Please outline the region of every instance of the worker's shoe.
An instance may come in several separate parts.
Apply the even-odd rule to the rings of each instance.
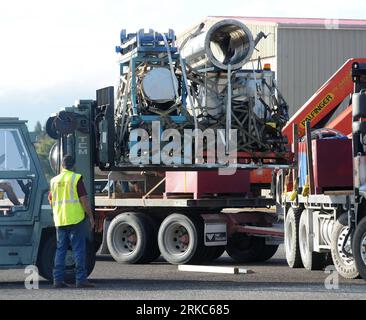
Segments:
[[[86,281],[82,283],[76,283],[76,288],[94,288],[95,286],[95,285],[87,281]]]
[[[64,288],[69,288],[69,285],[64,282],[60,282],[62,283],[55,283],[53,284],[53,288],[57,289]]]

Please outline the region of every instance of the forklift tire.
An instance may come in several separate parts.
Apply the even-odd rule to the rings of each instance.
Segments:
[[[179,214],[171,214],[164,220],[160,226],[158,236],[158,243],[162,255],[166,261],[172,264],[185,264],[189,263],[198,264],[204,262],[207,257],[208,250],[205,250],[204,243],[204,231],[202,218],[198,216]]]
[[[356,228],[353,238],[352,245],[352,250],[356,265],[357,269],[358,270],[361,277],[365,280],[366,280],[366,217],[364,217],[359,223]]]
[[[359,277],[359,273],[357,269],[355,261],[353,256],[347,256],[342,250],[344,239],[349,230],[348,223],[348,214],[344,213],[336,221],[333,226],[331,240],[331,251],[332,263],[326,263],[329,265],[334,265],[337,271],[343,278],[350,279],[354,279]],[[352,255],[351,242],[349,238],[348,242],[349,244],[347,247],[349,251],[348,253]]]
[[[299,241],[300,253],[302,262],[305,269],[310,271],[315,270],[321,270],[325,267],[326,263],[326,253],[312,252],[309,247],[309,238],[310,234],[308,222],[308,217],[309,211],[305,209],[301,215],[299,226]]]
[[[293,208],[289,208],[285,218],[284,228],[285,230],[285,236],[284,243],[286,258],[288,264],[290,268],[302,268],[303,266],[300,253],[299,244],[299,226],[301,211]]]
[[[56,247],[57,242],[55,233],[49,233],[42,241],[42,243],[38,257],[37,261],[37,265],[40,275],[44,278],[52,282],[53,280],[53,272]],[[94,244],[94,240],[87,240],[86,247],[86,263],[87,277],[91,274],[94,268],[96,259]],[[75,282],[75,267],[71,260],[72,254],[71,249],[68,252],[70,259],[66,258],[66,264],[64,280],[67,282]]]
[[[107,242],[109,251],[116,262],[127,264],[140,264],[149,263],[157,259],[160,255],[160,254],[156,239],[157,231],[152,219],[145,214],[134,212],[126,212],[115,217],[110,224],[107,233]]]
[[[255,262],[260,261],[260,253],[264,250],[265,244],[265,239],[261,237],[251,236],[241,233],[235,233],[228,239],[228,243],[226,247],[226,251],[231,258],[237,262],[244,263]]]

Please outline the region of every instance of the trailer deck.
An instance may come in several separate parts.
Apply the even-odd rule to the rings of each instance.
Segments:
[[[223,198],[201,199],[181,199],[157,198],[110,198],[106,196],[95,197],[95,207],[135,207],[144,208],[148,207],[179,208],[267,208],[275,205],[275,200],[271,198],[245,198],[241,197],[233,198]]]

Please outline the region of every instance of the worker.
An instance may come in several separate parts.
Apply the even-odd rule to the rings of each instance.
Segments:
[[[6,194],[8,198],[14,205],[19,206],[21,205],[20,201],[18,200],[17,196],[14,191],[12,186],[11,183],[6,180],[0,180],[0,189],[4,191]]]
[[[87,219],[85,213],[89,216],[90,225],[93,230],[94,226],[94,219],[85,188],[81,175],[72,171],[75,163],[74,157],[67,155],[62,160],[62,169],[60,174],[51,180],[51,189],[49,195],[49,201],[52,207],[57,236],[57,245],[55,257],[55,263],[53,275],[54,279],[54,288],[63,288],[69,286],[64,282],[65,258],[70,242],[76,266],[76,288],[90,288],[95,286],[87,280],[86,267],[86,249],[87,227]]]

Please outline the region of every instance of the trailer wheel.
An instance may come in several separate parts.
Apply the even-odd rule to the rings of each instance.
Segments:
[[[245,263],[259,261],[260,252],[262,252],[265,246],[265,239],[260,237],[250,236],[246,234],[240,233],[235,233],[228,239],[228,243],[226,249],[229,256],[233,259],[238,262]]]
[[[57,242],[55,233],[53,232],[47,234],[42,240],[40,251],[38,255],[37,264],[38,269],[41,276],[49,281],[53,281],[53,272],[56,247]],[[87,240],[86,253],[86,263],[87,277],[91,274],[94,268],[96,258],[94,244],[94,240]],[[72,254],[71,247],[68,251],[65,262],[66,267],[65,272],[64,280],[67,282],[71,282],[75,281],[75,266]]]
[[[309,210],[303,210],[300,220],[299,227],[299,243],[301,259],[305,269],[310,271],[313,270],[320,270],[324,268],[326,263],[326,253],[312,252],[309,247],[309,239],[310,233],[309,229],[308,220]]]
[[[222,256],[225,251],[225,246],[215,246],[214,248],[213,246],[214,250],[213,256],[212,254],[210,261],[211,261],[211,262],[216,260]]]
[[[171,214],[161,224],[158,235],[158,242],[161,253],[167,262],[174,264],[198,263],[206,259],[204,244],[203,220],[199,217],[191,216],[180,214]]]
[[[209,246],[211,247],[204,246],[203,250],[202,259],[201,258],[200,262],[205,262],[209,263],[214,261],[220,257],[222,256],[222,255],[225,251],[225,246]]]
[[[359,275],[354,258],[353,258],[352,253],[351,236],[344,247],[346,253],[342,250],[345,238],[349,230],[348,223],[348,214],[344,212],[337,220],[333,225],[331,241],[331,252],[333,263],[338,273],[343,277],[349,279],[356,279]]]
[[[119,263],[139,264],[152,262],[160,255],[157,244],[155,225],[148,216],[142,213],[129,212],[121,214],[115,217],[110,223],[107,234],[107,242],[109,251],[113,258]]]
[[[300,253],[299,244],[299,226],[301,211],[293,208],[290,208],[286,214],[284,226],[285,230],[285,239],[284,243],[287,263],[288,263],[289,267],[294,268],[299,268],[303,267]]]
[[[260,252],[259,253],[258,260],[256,261],[262,262],[266,261],[270,259],[275,255],[277,251],[279,246],[277,245],[264,245],[263,250]]]
[[[352,246],[352,250],[355,261],[355,263],[361,277],[365,280],[366,280],[366,217],[361,220],[357,226],[353,237]]]

